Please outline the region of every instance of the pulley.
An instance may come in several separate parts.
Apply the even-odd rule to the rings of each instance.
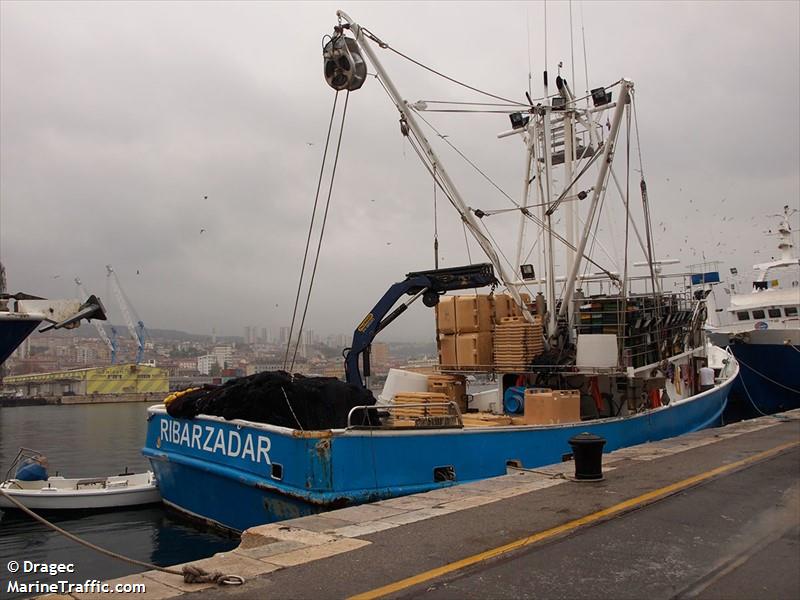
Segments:
[[[338,91],[342,90],[355,91],[363,85],[367,74],[367,67],[355,40],[338,33],[323,46],[324,70],[324,76],[329,86]]]

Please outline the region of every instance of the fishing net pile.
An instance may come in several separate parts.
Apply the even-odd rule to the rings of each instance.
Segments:
[[[267,371],[250,376],[233,379],[220,386],[209,385],[173,394],[164,400],[169,415],[178,418],[192,418],[200,414],[222,417],[228,420],[240,419],[303,430],[317,430],[346,427],[348,415],[351,409],[357,406],[372,406],[377,401],[370,390],[329,377],[308,377],[297,374],[293,376],[283,371]],[[361,411],[353,417],[352,424],[377,424],[375,411]]]

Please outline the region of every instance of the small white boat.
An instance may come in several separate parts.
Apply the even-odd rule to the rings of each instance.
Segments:
[[[17,508],[6,496],[13,498],[31,510],[70,510],[129,507],[162,502],[156,479],[152,471],[141,473],[125,473],[118,475],[95,478],[66,478],[59,475],[36,480],[28,480],[16,478],[8,478],[0,484],[0,508]],[[21,450],[19,458],[25,458]],[[12,467],[19,463],[18,459]]]

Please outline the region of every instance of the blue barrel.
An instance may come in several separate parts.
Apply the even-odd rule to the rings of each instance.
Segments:
[[[504,402],[504,411],[508,414],[522,414],[524,410],[524,402],[525,386],[513,386],[506,389],[503,400]]]
[[[48,479],[48,473],[46,468],[42,464],[31,458],[27,458],[21,462],[15,473],[15,478],[21,481],[42,481]]]

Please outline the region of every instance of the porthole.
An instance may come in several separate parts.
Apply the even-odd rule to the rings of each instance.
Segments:
[[[433,476],[434,482],[438,482],[455,481],[456,477],[454,467],[451,465],[445,466],[435,467],[433,472]]]

